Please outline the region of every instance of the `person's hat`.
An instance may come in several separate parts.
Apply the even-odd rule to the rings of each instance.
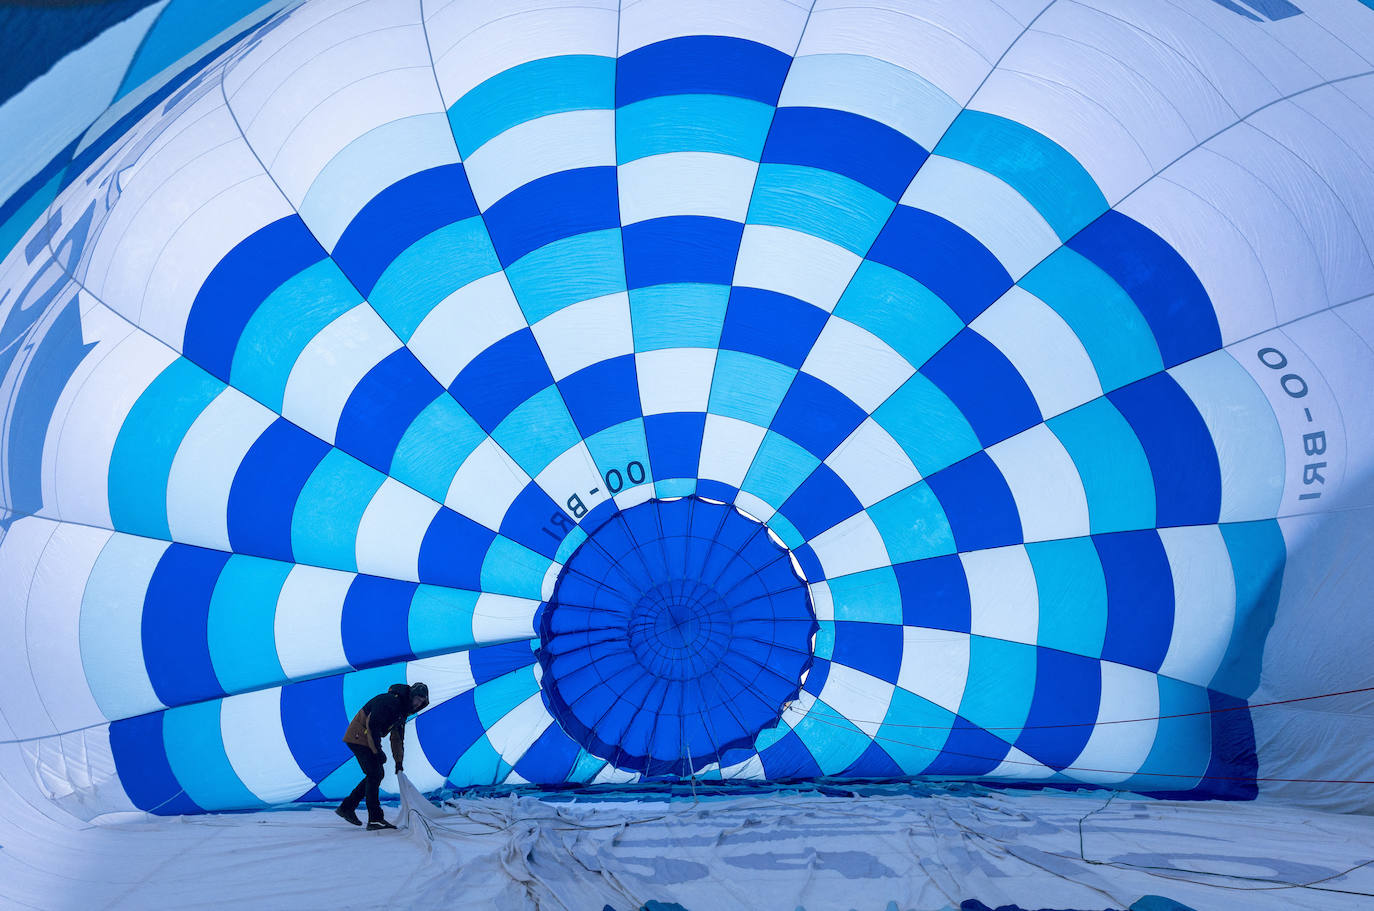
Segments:
[[[412,698],[417,698],[421,700],[421,708],[428,705],[429,700],[427,684],[421,682],[417,682],[410,685],[410,691]]]

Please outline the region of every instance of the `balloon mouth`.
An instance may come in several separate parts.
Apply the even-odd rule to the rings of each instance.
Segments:
[[[761,522],[729,504],[697,497],[649,500],[617,513],[593,530],[563,566],[551,597],[539,613],[541,688],[544,702],[563,729],[583,748],[620,769],[648,775],[691,775],[710,765],[729,765],[732,751],[751,750],[758,733],[777,724],[786,705],[797,697],[812,664],[817,622],[806,581],[789,549]]]

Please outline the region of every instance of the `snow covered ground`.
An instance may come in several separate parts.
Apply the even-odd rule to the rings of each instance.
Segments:
[[[1297,810],[1274,804],[1172,803],[1099,792],[996,791],[957,784],[915,792],[893,787],[852,798],[807,791],[629,800],[545,800],[523,795],[457,799],[436,807],[404,784],[402,805],[387,810],[403,827],[399,832],[370,833],[348,826],[324,808],[177,818],[127,814],[82,822],[13,789],[12,779],[0,823],[0,907],[55,909],[347,908],[636,910],[652,900],[694,911],[737,908],[818,911],[958,908],[966,900],[1028,908],[1126,909],[1146,895],[1163,896],[1199,911],[1369,908],[1374,884],[1374,817]]]

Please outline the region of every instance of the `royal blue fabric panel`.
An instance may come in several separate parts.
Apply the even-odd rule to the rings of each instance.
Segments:
[[[474,684],[479,685],[535,663],[535,658],[528,641],[518,641],[474,649],[469,655]]]
[[[866,673],[895,684],[900,670],[903,639],[901,627],[896,625],[853,621],[835,621],[835,642],[831,661],[861,670]]]
[[[507,267],[528,253],[555,241],[594,231],[619,227],[620,223],[616,167],[606,166],[562,171],[536,179],[516,189],[492,205],[484,214],[485,222],[502,266]]]
[[[794,732],[790,732],[758,754],[764,769],[764,778],[780,780],[821,777],[823,772],[799,736]]]
[[[1217,523],[1222,499],[1219,460],[1211,434],[1193,401],[1170,375],[1162,372],[1109,393],[1108,397],[1130,424],[1145,451],[1154,481],[1156,500],[1156,523],[1159,527]]]
[[[204,812],[182,789],[170,766],[164,745],[162,711],[114,721],[109,728],[111,749],[118,772],[119,782],[133,805],[144,811],[167,816],[194,814]]]
[[[964,329],[926,362],[920,371],[946,394],[968,421],[984,447],[994,444],[1041,422],[1042,417],[1033,395],[1019,372],[999,349],[973,330]]]
[[[938,296],[967,324],[1012,286],[1012,280],[998,259],[970,234],[952,223],[930,212],[899,205],[873,244],[867,258],[891,267],[912,277]]]
[[[919,144],[886,125],[854,113],[827,108],[781,107],[775,114],[761,161],[813,167],[846,176],[882,194],[895,203],[902,195],[928,154]]]
[[[296,502],[308,478],[330,449],[329,445],[302,430],[283,418],[279,418],[265,430],[250,448],[240,465],[231,485],[227,510],[227,521],[230,543],[233,551],[292,562],[291,521]]]
[[[219,379],[228,382],[235,349],[248,321],[269,294],[288,279],[325,258],[326,253],[298,215],[289,215],[261,228],[236,245],[216,265],[199,290],[188,314],[183,346],[185,356]]]
[[[697,474],[706,415],[702,413],[675,412],[647,416],[644,421],[650,459],[654,478],[658,480],[670,478],[694,478]]]
[[[896,564],[894,569],[901,594],[903,625],[933,628],[968,633],[971,629],[971,601],[966,577],[961,560],[955,554],[923,560]]]
[[[345,709],[342,675],[332,675],[285,685],[281,691],[281,719],[288,746],[297,765],[317,784],[353,756],[341,739],[349,719]]]
[[[349,395],[339,419],[335,439],[336,446],[384,473],[388,473],[399,442],[416,417],[444,392],[444,388],[420,363],[408,349],[400,348],[382,360],[363,377]]]
[[[669,283],[703,283],[730,285],[738,256],[743,227],[741,223],[712,217],[687,215],[650,219],[625,226],[622,235],[627,284],[629,289]]]
[[[431,522],[422,540],[418,566],[420,581],[430,584],[480,591],[482,565],[489,547],[496,537],[495,532],[466,517],[446,508],[441,508]]]
[[[361,574],[354,578],[345,597],[341,619],[341,636],[345,654],[350,665],[358,669],[414,658],[410,645],[408,625],[411,602],[418,587],[416,583]]]
[[[143,659],[151,684],[160,701],[171,707],[218,697],[225,694],[214,672],[209,649],[208,630],[209,603],[217,581],[229,557],[228,553],[173,542],[166,550],[156,566],[145,593],[141,624]]]
[[[1221,334],[1211,302],[1200,281],[1184,259],[1167,243],[1152,231],[1129,217],[1110,209],[1071,239],[1068,245],[1107,273],[1127,292],[1149,324],[1158,344],[1166,368],[1221,348]]]
[[[981,451],[932,475],[927,482],[942,506],[954,536],[957,550],[963,552],[1022,543],[1022,530],[1016,505],[1010,489],[998,468],[986,452]]]
[[[860,757],[840,773],[839,777],[891,779],[901,779],[907,777],[901,768],[878,743],[874,741]]]
[[[829,466],[821,463],[778,510],[805,538],[810,539],[862,511],[862,504],[849,488]]]
[[[481,737],[485,730],[475,706],[475,691],[467,690],[441,702],[417,716],[414,723],[416,735],[427,759],[439,772],[447,774],[462,755]]]
[[[673,94],[710,94],[740,97],[776,106],[791,59],[789,55],[768,46],[744,39],[719,36],[684,36],[654,43],[627,53],[618,59],[616,73],[616,106],[621,107],[644,99]]]
[[[1093,536],[1093,541],[1101,563],[1107,587],[1108,609],[1107,627],[1102,652],[1102,659],[1157,672],[1168,650],[1172,635],[1174,604],[1173,581],[1167,554],[1157,532],[1150,529]]]
[[[478,209],[462,164],[452,162],[405,177],[385,189],[366,204],[351,221],[332,251],[332,257],[363,296],[369,294],[387,267],[406,249],[425,236],[441,228],[478,214]]]
[[[814,550],[809,544],[802,544],[801,546],[793,549],[793,553],[796,557],[808,581],[817,582],[826,579],[827,575]]]
[[[1033,697],[1028,715],[1015,745],[1020,750],[1057,771],[1070,766],[1086,746],[1096,724],[1101,692],[1101,664],[1095,659],[1043,647],[1036,649],[1036,671]]]
[[[581,748],[556,724],[550,724],[528,750],[515,762],[514,771],[528,781],[543,782],[557,782],[565,779],[572,770]]]
[[[520,404],[553,382],[553,378],[531,330],[527,328],[510,334],[482,351],[460,372],[450,387],[452,394],[483,429],[490,433]]]
[[[831,663],[829,659],[814,657],[811,669],[802,689],[814,696],[818,696],[822,691],[828,678]]]
[[[784,294],[755,288],[735,287],[731,289],[719,348],[753,354],[799,369],[815,342],[828,317],[827,313],[819,308]]]
[[[550,558],[554,558],[567,530],[568,519],[563,508],[554,502],[542,488],[532,482],[524,487],[511,503],[502,518],[499,531],[504,536]]]
[[[1258,793],[1258,765],[1255,735],[1250,709],[1246,701],[1214,690],[1208,690],[1212,736],[1211,761],[1198,788],[1221,799],[1254,800]]]
[[[805,372],[800,372],[795,377],[771,423],[771,429],[800,445],[821,460],[829,456],[867,417],[866,412],[842,393],[823,381]]]
[[[566,407],[583,439],[587,438],[604,429],[638,417],[642,414],[635,360],[634,355],[622,355],[597,362],[566,377],[557,383]]]
[[[951,775],[986,775],[1002,763],[1010,748],[1008,743],[961,717],[957,717],[941,750],[923,773],[930,776]]]

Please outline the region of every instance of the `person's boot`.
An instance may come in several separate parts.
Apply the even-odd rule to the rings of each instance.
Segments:
[[[362,822],[357,815],[355,810],[347,810],[341,806],[333,811],[341,818],[353,825],[357,826],[361,826]]]
[[[391,829],[396,829],[396,826],[384,819],[373,821],[368,821],[366,828],[369,831],[377,831]]]

